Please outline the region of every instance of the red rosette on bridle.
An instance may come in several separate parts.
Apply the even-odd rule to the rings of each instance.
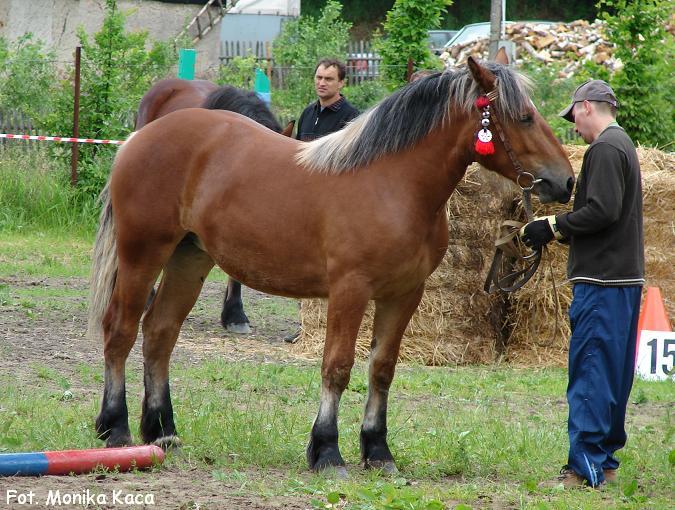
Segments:
[[[483,119],[481,122],[481,129],[477,132],[475,144],[475,152],[481,155],[489,155],[494,154],[495,150],[492,140],[492,134],[488,128],[490,112],[489,111],[490,100],[485,94],[476,99],[475,104],[477,108],[483,111]]]
[[[492,136],[490,131],[486,129],[481,129],[478,133],[477,138],[475,142],[475,150],[478,154],[483,155],[491,155],[495,153],[494,143],[490,140]],[[488,141],[483,141],[489,137]]]

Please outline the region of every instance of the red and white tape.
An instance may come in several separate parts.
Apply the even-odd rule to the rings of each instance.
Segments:
[[[81,138],[67,137],[52,136],[34,135],[30,135],[12,134],[0,133],[0,138],[22,140],[54,141],[57,142],[84,143],[103,144],[122,145],[125,141],[115,140]]]

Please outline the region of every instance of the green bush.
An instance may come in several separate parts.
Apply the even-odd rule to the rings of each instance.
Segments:
[[[216,80],[218,84],[234,86],[238,88],[252,90],[255,74],[255,70],[258,65],[255,55],[249,55],[244,57],[240,56],[235,56],[229,64],[220,66],[218,76]]]
[[[363,112],[385,98],[389,92],[384,82],[379,78],[374,80],[366,80],[357,85],[348,86],[343,89],[343,93],[352,105],[356,107],[361,112]]]
[[[416,69],[432,69],[441,68],[441,63],[439,59],[432,55],[427,45],[427,31],[440,25],[441,16],[447,6],[451,4],[453,0],[396,0],[394,6],[387,14],[386,20],[383,26],[384,34],[377,34],[375,47],[382,57],[382,61],[386,83],[392,88],[397,88],[406,82],[407,64],[409,57],[413,61]]]
[[[55,78],[57,74],[53,51],[46,48],[43,42],[34,38],[32,33],[26,33],[10,45],[4,38],[0,38],[0,109],[7,109],[18,110],[34,119],[51,108],[54,89]]]
[[[672,2],[660,0],[600,0],[599,6],[607,10],[600,15],[607,23],[608,38],[618,46],[614,55],[622,61],[623,67],[612,76],[610,81],[619,101],[618,121],[636,143],[653,146],[669,146],[671,151],[675,132],[675,122],[671,96],[675,86],[674,50],[675,44],[672,36],[664,29],[672,12]]]
[[[90,39],[81,26],[76,31],[82,47],[80,114],[79,124],[81,136],[95,138],[124,139],[134,127],[129,112],[135,112],[142,96],[157,80],[166,77],[170,68],[178,61],[175,52],[165,43],[155,42],[150,50],[146,50],[147,32],[125,32],[126,14],[118,10],[116,0],[106,0],[106,11],[102,28]],[[116,147],[83,144],[79,149],[80,157],[78,188],[84,194],[98,195],[107,178],[107,171],[100,170],[112,160]],[[40,121],[49,131],[62,134],[70,133],[72,128],[72,77],[61,83],[55,98],[53,110]],[[69,157],[69,150],[57,147],[55,157]]]

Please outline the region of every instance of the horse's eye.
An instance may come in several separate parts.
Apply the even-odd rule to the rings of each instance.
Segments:
[[[531,124],[533,121],[533,116],[530,114],[525,114],[525,115],[521,117],[520,121],[523,123],[527,124]]]

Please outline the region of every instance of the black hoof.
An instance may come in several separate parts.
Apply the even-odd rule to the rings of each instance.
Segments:
[[[133,444],[130,432],[127,426],[118,426],[110,425],[110,421],[100,414],[96,421],[95,427],[98,439],[106,441],[106,447],[114,447],[129,446]]]
[[[226,330],[230,331],[230,327],[235,326],[242,326],[245,328],[249,328],[250,333],[250,321],[244,311],[242,302],[240,300],[230,303],[229,304],[226,297],[223,309],[221,313],[221,324]]]
[[[379,470],[386,474],[391,475],[396,474],[399,472],[394,462],[395,461],[369,460],[367,459],[363,461],[363,467],[366,469],[370,469]]]
[[[398,473],[393,456],[386,442],[386,429],[375,431],[366,431],[362,429],[360,437],[360,443],[363,468],[381,470],[385,473],[390,474]]]
[[[310,470],[317,472],[326,470],[332,468],[343,468],[344,470],[345,463],[340,453],[337,445],[337,441],[333,444],[326,444],[318,445],[316,440],[313,437],[307,447],[307,460]]]
[[[249,323],[230,323],[225,326],[226,330],[231,333],[238,334],[247,335],[251,333],[251,329]]]
[[[178,438],[175,426],[173,420],[172,412],[168,413],[162,413],[158,411],[150,412],[143,412],[141,423],[141,436],[144,443],[149,444],[156,444],[160,446],[162,445],[156,442],[169,438]]]

